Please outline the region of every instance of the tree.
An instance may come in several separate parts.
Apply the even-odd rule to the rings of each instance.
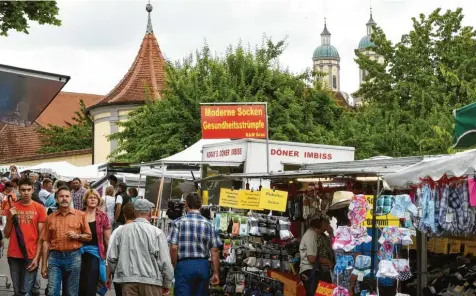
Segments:
[[[46,127],[39,127],[38,131],[41,135],[40,139],[42,146],[38,151],[38,153],[53,153],[57,152],[78,150],[85,149],[92,149],[92,133],[93,123],[91,117],[86,112],[86,107],[84,101],[80,99],[80,110],[75,112],[75,115],[72,119],[72,123],[66,121],[66,126],[59,126],[50,124]]]
[[[285,41],[274,43],[266,38],[262,45],[253,50],[246,49],[240,44],[235,48],[229,47],[224,56],[212,56],[207,45],[182,62],[167,65],[167,88],[164,92],[160,101],[150,100],[130,113],[127,121],[119,123],[124,129],[109,138],[118,142],[118,148],[109,156],[117,160],[135,162],[156,160],[174,154],[193,144],[201,138],[200,103],[221,102],[268,102],[270,139],[316,143],[334,143],[338,140],[333,135],[332,131],[342,113],[342,108],[337,106],[331,94],[319,88],[317,83],[313,84],[313,77],[310,71],[296,75],[280,67],[278,60],[285,47]]]
[[[342,127],[339,137],[343,144],[352,144],[356,146],[359,158],[378,155],[401,156],[449,153],[451,147],[453,124],[452,110],[473,102],[476,96],[476,33],[473,28],[462,26],[463,15],[461,9],[442,13],[438,8],[427,17],[422,14],[417,18],[413,18],[413,29],[407,34],[403,35],[400,41],[394,45],[388,40],[381,28],[375,28],[372,39],[376,46],[372,50],[383,57],[384,62],[380,64],[357,52],[357,62],[361,69],[368,71],[367,79],[355,95],[364,98],[365,106],[360,110],[351,114],[346,114],[345,120],[349,123]]]
[[[12,29],[28,34],[28,20],[37,22],[42,25],[47,24],[58,26],[61,26],[61,21],[57,18],[59,11],[56,1],[0,1],[0,36],[8,36],[8,31]]]

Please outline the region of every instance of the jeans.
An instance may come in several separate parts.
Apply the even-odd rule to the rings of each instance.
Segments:
[[[8,257],[8,262],[10,270],[11,279],[13,284],[14,292],[14,296],[31,296],[33,287],[35,282],[38,269],[31,272],[27,270],[28,265],[32,262],[32,260],[28,260],[17,258]]]
[[[205,296],[209,295],[209,263],[207,259],[195,259],[191,260],[187,260],[179,261],[176,266],[175,271],[175,278],[174,295],[187,296]]]
[[[37,272],[37,274],[35,282],[33,289],[33,292],[39,293],[41,288],[41,281],[42,275],[41,277],[41,272]]]
[[[80,279],[79,296],[96,296],[96,293],[99,276],[99,259],[95,256],[85,252],[82,256],[82,262],[81,266]]]
[[[49,296],[61,296],[61,286],[63,283],[63,292],[62,296],[78,296],[80,274],[81,270],[81,251],[77,250],[69,252],[62,252],[51,250],[48,259],[48,286]]]

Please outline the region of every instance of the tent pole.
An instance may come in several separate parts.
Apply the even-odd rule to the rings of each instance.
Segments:
[[[375,259],[376,249],[378,241],[377,240],[376,219],[376,208],[377,200],[379,196],[380,192],[380,177],[377,173],[377,189],[376,193],[374,197],[372,209],[372,235],[371,256],[371,276],[373,277],[375,274],[375,263],[376,265]]]
[[[137,189],[138,193],[139,192],[141,183],[142,176],[143,175],[139,174],[139,179]]]
[[[158,227],[159,220],[159,216],[161,216],[161,199],[163,190],[163,186],[165,177],[165,165],[162,165],[163,167],[162,175],[159,187],[157,200],[155,214],[156,223],[153,224],[156,224]]]
[[[417,239],[417,271],[418,269],[417,278],[417,296],[421,296],[423,288],[427,287],[427,260],[428,250],[427,239],[426,234],[422,233],[421,231],[417,230],[416,241]]]

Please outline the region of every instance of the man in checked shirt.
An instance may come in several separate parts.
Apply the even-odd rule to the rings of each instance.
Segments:
[[[214,285],[219,284],[219,249],[221,242],[211,222],[202,216],[199,211],[202,205],[202,198],[196,193],[189,193],[186,197],[185,203],[187,214],[173,222],[171,231],[168,239],[170,246],[170,254],[173,265],[175,269],[175,281],[174,294],[182,296],[204,296],[209,295],[209,286],[210,282]],[[213,274],[210,281],[209,276],[209,261],[210,255],[213,269]]]
[[[70,189],[65,186],[58,188],[55,197],[58,204],[58,210],[47,218],[41,233],[41,238],[43,242],[42,251],[42,267],[41,272],[43,277],[48,279],[48,286],[49,296],[60,296],[61,292],[61,285],[63,282],[63,296],[77,296],[79,288],[79,281],[81,266],[81,248],[84,242],[90,241],[92,237],[91,231],[85,213],[72,208],[71,207],[72,198]]]

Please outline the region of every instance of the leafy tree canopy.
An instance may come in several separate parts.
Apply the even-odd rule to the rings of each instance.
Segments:
[[[399,43],[393,44],[387,39],[382,29],[376,27],[372,39],[376,46],[373,50],[383,57],[383,63],[379,63],[358,52],[356,60],[360,67],[368,73],[366,81],[355,95],[364,98],[364,107],[353,113],[345,114],[339,130],[339,137],[343,144],[355,146],[359,158],[369,157],[377,155],[402,156],[446,153],[450,152],[454,122],[452,110],[473,102],[476,97],[476,31],[471,27],[462,26],[463,15],[461,10],[442,12],[438,9],[428,16],[422,14],[417,18],[413,18],[413,29],[402,37]]]
[[[59,11],[56,1],[20,1],[16,0],[14,1],[0,1],[0,36],[8,36],[8,31],[12,29],[21,32],[28,34],[28,29],[29,27],[28,20],[37,22],[42,25],[47,24],[58,26],[61,26],[61,21],[57,18]]]
[[[278,59],[285,47],[285,41],[274,43],[266,38],[262,45],[253,50],[246,49],[240,44],[235,48],[229,47],[224,56],[213,56],[207,44],[193,56],[191,55],[182,62],[167,66],[167,88],[164,92],[160,101],[150,101],[130,113],[129,121],[119,123],[124,129],[110,137],[118,141],[118,149],[111,154],[111,158],[123,161],[137,162],[156,160],[174,154],[201,139],[200,103],[221,102],[268,102],[270,138],[276,140],[295,141],[313,143],[337,143],[337,139],[332,132],[343,112],[342,108],[337,106],[331,94],[319,87],[319,83],[314,83],[312,73],[308,72],[296,75],[280,67]]]
[[[50,124],[46,127],[40,127],[38,131],[42,137],[40,139],[42,146],[37,153],[53,153],[57,152],[78,150],[85,149],[90,149],[92,146],[92,132],[93,122],[89,115],[86,114],[86,107],[84,101],[80,99],[80,110],[75,112],[75,116],[72,119],[73,122],[66,122],[66,126],[59,126]]]

